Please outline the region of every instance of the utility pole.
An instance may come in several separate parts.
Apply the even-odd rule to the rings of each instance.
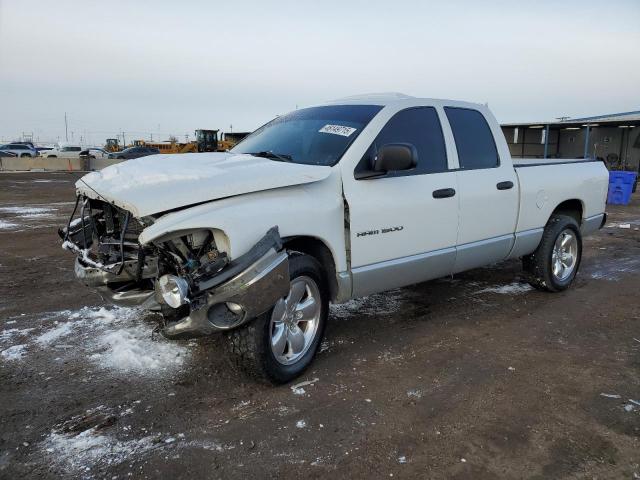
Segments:
[[[67,143],[68,141],[68,125],[67,118],[67,114],[65,111],[65,136]]]
[[[122,134],[123,142],[123,148],[126,148],[126,144],[125,133],[123,130]]]

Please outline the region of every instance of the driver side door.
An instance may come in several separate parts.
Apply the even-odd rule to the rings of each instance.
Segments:
[[[455,249],[458,225],[458,201],[456,172],[449,169],[445,141],[438,112],[434,107],[412,107],[398,112],[388,121],[358,164],[354,173],[355,178],[359,170],[371,168],[372,157],[384,144],[401,143],[413,145],[417,152],[417,162],[413,169],[389,172],[382,176],[344,182],[344,192],[349,210],[349,227],[353,292],[355,297],[412,284],[451,274],[455,260]]]

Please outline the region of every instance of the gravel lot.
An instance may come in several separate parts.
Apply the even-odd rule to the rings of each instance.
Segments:
[[[0,478],[321,478],[591,478],[640,479],[640,201],[626,207],[609,207],[609,226],[585,241],[583,263],[574,288],[560,294],[540,293],[521,282],[520,262],[514,261],[332,307],[326,338],[312,370],[299,380],[307,384],[275,387],[257,383],[235,370],[221,354],[220,338],[175,342],[151,336],[155,320],[134,310],[112,308],[74,280],[71,255],[61,250],[56,231],[73,208],[75,175],[66,173],[0,174]]]

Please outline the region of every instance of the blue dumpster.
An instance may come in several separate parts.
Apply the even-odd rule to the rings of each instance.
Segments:
[[[628,205],[630,201],[634,183],[637,173],[628,171],[609,171],[609,185],[607,199],[607,204],[615,204]]]

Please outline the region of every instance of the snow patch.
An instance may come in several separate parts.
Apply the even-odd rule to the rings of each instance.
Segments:
[[[151,331],[145,326],[133,326],[125,329],[120,329],[105,333],[97,338],[95,343],[103,352],[94,354],[91,358],[101,366],[125,373],[134,371],[139,373],[165,371],[181,366],[188,351],[183,347],[172,343],[159,341],[152,341],[150,337]]]
[[[167,340],[162,337],[152,338],[154,325],[144,319],[145,313],[137,309],[120,307],[110,308],[95,308],[85,307],[76,311],[65,311],[49,314],[45,318],[54,318],[53,328],[49,328],[35,338],[32,342],[40,348],[48,349],[62,342],[73,344],[73,354],[79,352],[90,359],[98,368],[110,370],[120,373],[134,372],[143,375],[155,375],[162,372],[169,372],[181,367],[190,355],[190,350],[184,344]]]
[[[100,434],[93,428],[74,435],[68,435],[56,433],[51,433],[44,442],[44,449],[50,456],[52,461],[71,472],[85,472],[96,466],[118,465],[130,459],[160,446],[151,436],[138,439],[120,441],[109,435]]]
[[[29,328],[21,329],[15,328],[11,328],[0,331],[0,342],[8,341],[17,336],[25,336],[35,329],[33,328]],[[13,322],[5,322],[8,324]]]
[[[493,293],[511,295],[516,295],[525,293],[534,289],[531,285],[517,282],[513,282],[513,283],[506,285],[488,287],[478,291],[473,294],[489,293]]]
[[[596,261],[595,265],[592,266],[588,269],[591,270],[590,276],[594,279],[613,281],[619,281],[622,275],[640,270],[640,258],[634,257],[622,257],[624,258],[610,259],[603,261]]]
[[[314,378],[314,379],[301,382],[295,384],[290,387],[292,391],[295,395],[303,395],[306,393],[304,388],[303,387],[307,386],[311,386],[315,383],[319,381],[319,378]]]
[[[8,348],[0,352],[0,356],[5,360],[12,361],[19,360],[24,357],[26,353],[25,351],[27,346],[23,344],[15,345]]]
[[[305,428],[307,425],[306,421],[304,420],[300,420],[296,422],[296,428],[301,429]]]
[[[345,303],[341,304],[330,305],[330,314],[335,317],[342,318],[349,318],[358,315],[390,315],[396,313],[401,309],[404,296],[406,292],[399,290],[391,290],[391,291],[375,294],[350,300]]]
[[[48,215],[57,210],[57,209],[45,207],[0,207],[0,213],[7,213],[24,217],[34,216],[38,215],[39,216],[47,214]]]
[[[70,334],[75,328],[79,327],[79,323],[71,321],[65,322],[54,322],[57,326],[36,337],[35,341],[42,346],[50,344],[57,340]]]
[[[8,222],[0,219],[0,229],[11,229],[17,227],[18,227],[18,225],[14,223]]]
[[[412,389],[408,391],[407,392],[407,396],[410,398],[414,398],[418,399],[422,398],[422,396],[423,394],[421,390],[417,389]]]

